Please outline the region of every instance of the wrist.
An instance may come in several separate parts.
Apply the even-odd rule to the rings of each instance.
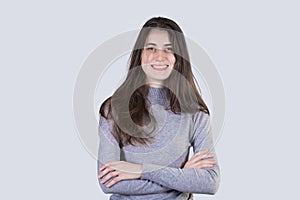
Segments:
[[[140,180],[142,173],[143,165],[142,164],[138,164],[138,177]]]

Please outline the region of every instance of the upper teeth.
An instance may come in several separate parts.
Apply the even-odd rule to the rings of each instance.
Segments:
[[[164,68],[168,67],[168,65],[158,66],[151,65],[152,67],[157,68]]]

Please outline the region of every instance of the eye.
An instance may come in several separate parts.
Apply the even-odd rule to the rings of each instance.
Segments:
[[[155,52],[155,48],[153,47],[146,47],[146,50],[149,52]]]
[[[173,53],[173,48],[171,47],[167,47],[165,50],[166,52]]]

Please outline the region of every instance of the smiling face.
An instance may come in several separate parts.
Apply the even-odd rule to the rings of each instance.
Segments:
[[[141,59],[142,68],[147,77],[146,83],[153,87],[162,87],[163,83],[170,75],[176,61],[174,54],[172,45],[170,41],[169,35],[167,31],[156,29],[152,29],[149,33],[145,43],[144,48],[142,52]]]

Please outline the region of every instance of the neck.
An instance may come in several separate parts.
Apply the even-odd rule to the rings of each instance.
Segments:
[[[155,88],[164,88],[164,84],[161,82],[149,82],[147,83],[150,87]]]

